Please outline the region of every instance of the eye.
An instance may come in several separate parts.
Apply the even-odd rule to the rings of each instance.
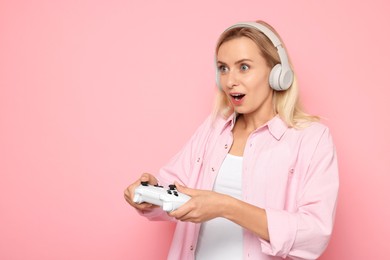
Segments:
[[[250,66],[249,68],[249,65],[245,64],[241,64],[240,66],[240,70],[245,71],[249,70]]]
[[[223,74],[224,73],[228,72],[228,70],[227,66],[223,65],[221,65],[218,67],[218,71]]]

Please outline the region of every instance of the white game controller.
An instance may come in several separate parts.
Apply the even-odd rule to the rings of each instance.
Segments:
[[[169,185],[169,189],[167,190],[162,186],[154,185],[150,185],[146,182],[141,182],[141,185],[135,189],[135,193],[134,196],[133,201],[138,204],[145,202],[160,206],[165,211],[170,212],[177,209],[191,198],[188,195],[178,192],[175,185]]]

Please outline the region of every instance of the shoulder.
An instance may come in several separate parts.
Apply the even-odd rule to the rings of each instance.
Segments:
[[[325,133],[329,133],[330,132],[328,126],[320,122],[310,122],[306,127],[300,128],[296,130],[299,131],[304,135],[321,135]]]
[[[324,124],[320,122],[310,122],[305,127],[301,128],[290,128],[289,131],[292,135],[300,141],[300,143],[305,145],[306,146],[313,146],[313,148],[319,146],[334,146],[332,136],[329,127]]]
[[[289,128],[290,130],[291,131],[297,134],[304,136],[311,136],[322,135],[325,133],[329,133],[330,131],[328,127],[324,124],[318,121],[314,121],[316,122],[309,122],[305,124],[301,127],[293,127]]]

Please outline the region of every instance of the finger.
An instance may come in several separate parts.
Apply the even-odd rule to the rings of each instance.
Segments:
[[[177,210],[174,210],[174,211],[168,213],[169,216],[181,221],[181,219],[188,213]]]
[[[127,203],[134,207],[137,205],[135,204],[130,196],[127,196],[126,193],[124,197]]]
[[[183,206],[174,211],[172,211],[169,215],[180,221],[184,222],[188,222],[199,223],[201,220],[200,216],[196,213],[196,209],[195,211],[191,206],[187,206],[183,205]]]
[[[192,216],[191,212],[188,212],[182,215],[181,213],[180,215],[176,213],[171,215],[172,217],[172,215],[178,220],[184,222],[192,222],[196,223],[198,222],[197,219]]]
[[[135,182],[124,190],[124,196],[125,200],[132,206],[135,207],[140,204],[138,204],[134,202],[134,193],[135,187],[139,185],[138,182]]]
[[[127,198],[131,198],[133,197],[135,188],[140,185],[140,181],[138,180],[136,181],[127,187],[124,191],[125,196],[129,197]]]
[[[186,215],[191,212],[191,207],[188,205],[184,204],[175,210],[169,213],[170,216],[175,218],[179,220],[180,220]]]
[[[131,203],[133,199],[133,193],[130,185],[129,187],[124,190],[124,196],[127,202],[129,202],[131,205],[130,201]]]
[[[151,210],[159,206],[148,203],[142,203],[140,204],[134,204],[136,205],[135,208],[142,210]]]
[[[189,214],[184,216],[180,219],[180,221],[185,222],[194,222],[194,220]]]

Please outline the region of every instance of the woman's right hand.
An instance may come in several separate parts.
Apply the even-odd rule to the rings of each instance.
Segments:
[[[127,187],[124,191],[124,197],[125,199],[130,205],[138,210],[143,211],[149,211],[158,206],[149,203],[143,202],[145,203],[138,204],[133,201],[135,188],[136,189],[141,183],[142,182],[148,182],[148,184],[153,185],[157,185],[158,183],[157,179],[151,174],[147,173],[143,173],[139,179]]]

